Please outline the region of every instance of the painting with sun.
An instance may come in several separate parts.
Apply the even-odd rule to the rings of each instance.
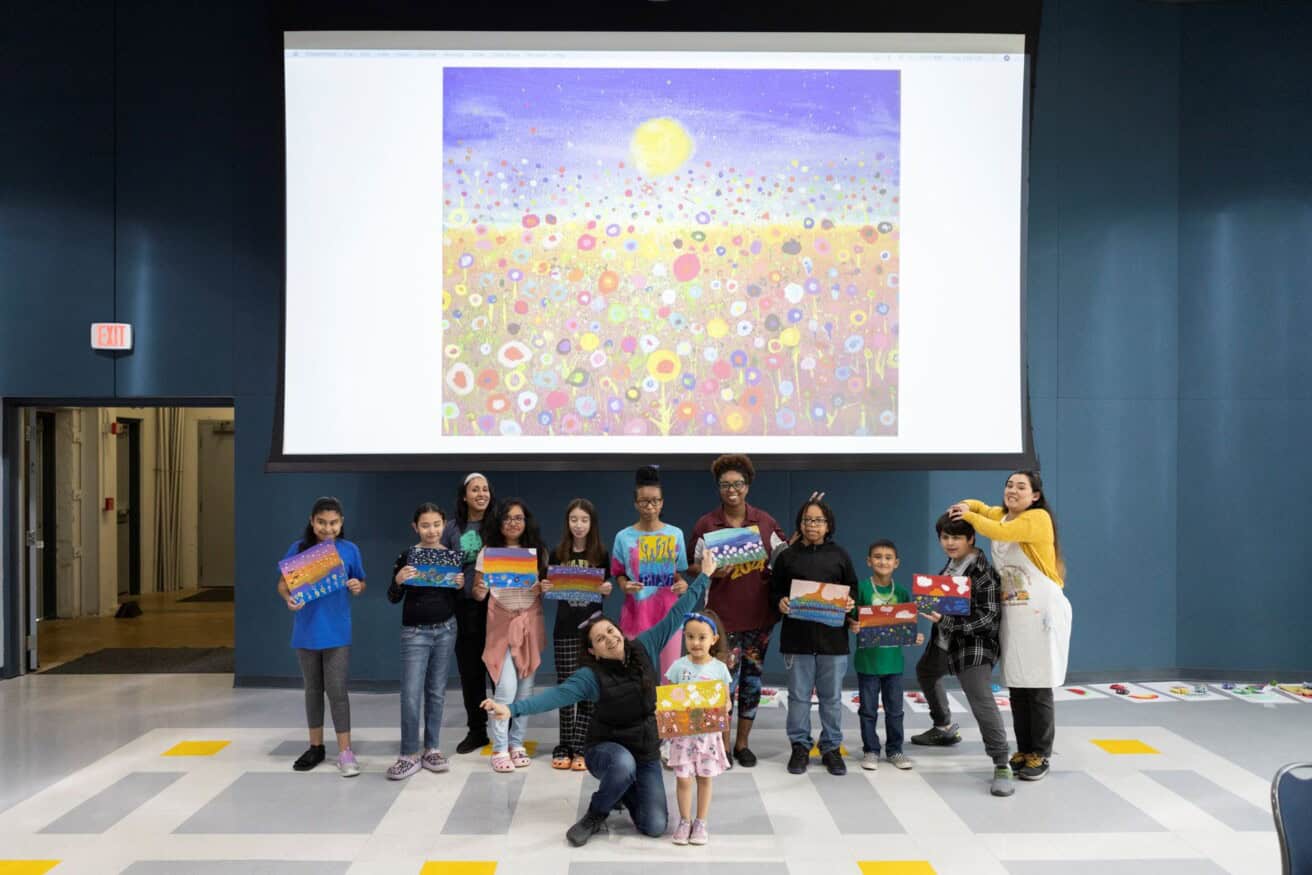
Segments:
[[[506,438],[518,436],[878,436],[898,434],[900,209],[900,73],[886,70],[447,68],[443,71],[442,237],[442,372],[439,390],[444,434]]]

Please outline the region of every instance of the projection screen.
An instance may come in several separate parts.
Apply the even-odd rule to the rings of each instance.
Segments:
[[[1023,35],[290,32],[285,34],[286,256],[282,380],[273,461],[411,459],[442,467],[480,457],[527,461],[702,457],[728,451],[837,468],[916,458],[928,464],[986,463],[1029,452],[1023,361],[1023,280],[1027,69]]]

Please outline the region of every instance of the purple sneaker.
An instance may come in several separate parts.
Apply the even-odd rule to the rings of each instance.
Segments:
[[[424,752],[421,760],[423,768],[435,773],[441,773],[449,771],[450,767],[449,760],[438,750],[435,749]]]
[[[692,825],[689,821],[681,818],[672,835],[672,842],[676,845],[688,845]]]
[[[688,841],[689,845],[703,845],[707,844],[709,836],[707,826],[705,820],[697,819],[693,821]]]
[[[401,756],[397,760],[386,772],[386,777],[390,780],[404,780],[416,774],[421,767],[419,758]]]
[[[337,761],[337,767],[340,774],[344,777],[354,777],[359,775],[361,771],[360,767],[352,750],[349,748],[340,751]]]

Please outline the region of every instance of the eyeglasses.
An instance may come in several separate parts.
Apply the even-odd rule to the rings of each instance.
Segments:
[[[663,498],[648,498],[644,499],[636,499],[635,504],[639,506],[650,507],[658,506],[663,502]]]
[[[521,524],[525,523],[526,519],[523,515],[517,515],[515,516],[508,516],[503,518],[503,521],[507,523],[516,523]]]
[[[748,484],[745,480],[738,480],[734,481],[724,480],[720,480],[717,485],[721,491],[742,491],[746,489]]]
[[[802,519],[802,525],[807,526],[817,526],[827,524],[827,519],[824,517],[806,517]]]

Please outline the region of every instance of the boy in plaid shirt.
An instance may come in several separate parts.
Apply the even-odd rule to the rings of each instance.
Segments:
[[[948,562],[939,574],[971,577],[971,613],[963,618],[932,613],[924,615],[936,625],[915,670],[920,686],[929,704],[934,727],[911,738],[912,743],[923,745],[952,745],[961,741],[958,724],[951,722],[949,704],[942,680],[949,672],[957,678],[980,729],[986,751],[996,767],[989,791],[996,796],[1011,796],[1014,790],[1007,737],[992,689],[991,674],[1000,652],[1000,579],[984,554],[974,546],[975,529],[963,520],[954,520],[944,513],[934,526]]]

